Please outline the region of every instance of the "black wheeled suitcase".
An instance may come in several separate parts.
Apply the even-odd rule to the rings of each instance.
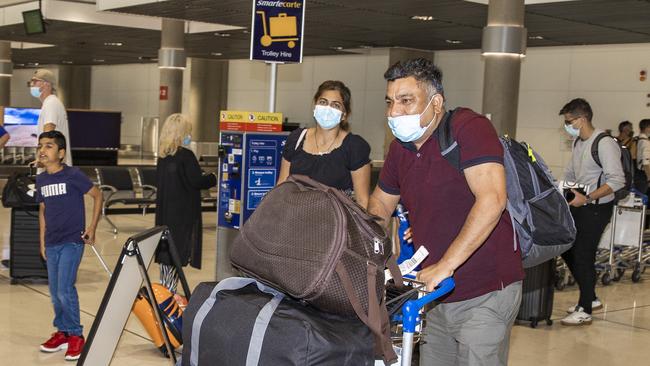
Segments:
[[[255,365],[268,366],[374,366],[374,338],[368,327],[358,320],[324,313],[310,306],[289,298],[275,290],[251,279],[232,277],[217,283],[202,283],[195,289],[183,316],[183,352],[180,364],[184,366],[210,366],[214,365],[245,366]]]
[[[38,216],[39,215],[38,206],[34,207],[12,208],[11,213],[10,236],[10,275],[13,283],[21,279],[48,279],[46,264],[40,253],[39,221]]]
[[[532,328],[536,327],[539,321],[545,321],[548,325],[552,324],[551,318],[552,314],[553,306],[555,271],[555,259],[552,259],[536,266],[525,269],[525,278],[523,282],[522,295],[522,299],[518,315],[517,320],[521,322],[528,322]]]

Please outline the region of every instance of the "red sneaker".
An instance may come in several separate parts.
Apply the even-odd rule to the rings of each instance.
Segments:
[[[73,361],[79,359],[83,349],[85,342],[83,336],[70,336],[68,339],[68,347],[65,356],[65,360]]]
[[[50,339],[49,339],[44,343],[40,345],[40,349],[42,352],[46,352],[50,353],[59,351],[64,350],[68,348],[68,343],[69,337],[63,332],[58,331],[53,333]]]

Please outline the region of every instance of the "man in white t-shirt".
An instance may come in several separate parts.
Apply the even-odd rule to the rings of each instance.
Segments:
[[[31,95],[42,102],[42,106],[37,126],[39,135],[44,132],[55,130],[59,131],[65,136],[68,146],[72,146],[69,133],[67,116],[65,107],[56,95],[56,78],[52,72],[46,69],[37,69],[34,73],[31,79],[28,83]],[[66,149],[65,164],[72,167],[71,148]]]

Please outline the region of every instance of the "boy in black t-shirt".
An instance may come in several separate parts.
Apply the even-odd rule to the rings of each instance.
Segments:
[[[39,215],[41,256],[46,260],[49,280],[49,287],[55,315],[53,324],[58,330],[39,348],[44,352],[56,352],[67,348],[65,359],[73,361],[79,358],[84,346],[83,329],[80,323],[80,317],[78,295],[75,286],[77,272],[84,250],[84,244],[93,244],[95,240],[95,233],[102,206],[102,194],[78,168],[70,167],[62,163],[66,153],[66,139],[60,131],[43,132],[39,137],[37,162],[46,170],[36,177],[37,200],[40,204]],[[84,194],[89,194],[94,200],[93,218],[90,225],[86,229],[85,222]]]

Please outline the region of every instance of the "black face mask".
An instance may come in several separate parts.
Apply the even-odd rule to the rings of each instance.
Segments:
[[[632,138],[634,135],[634,131],[629,131],[628,133],[628,137]]]

